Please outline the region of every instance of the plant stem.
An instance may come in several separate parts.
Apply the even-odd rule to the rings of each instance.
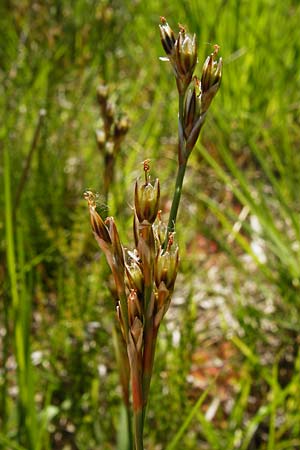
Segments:
[[[144,450],[143,441],[143,414],[142,410],[138,410],[140,411],[134,412],[134,432],[135,446],[135,450]]]
[[[132,426],[131,419],[131,409],[129,404],[127,405],[125,405],[126,415],[127,426],[128,438],[128,449],[131,450],[132,450],[133,444]]]
[[[170,232],[174,232],[180,200],[182,191],[182,187],[186,169],[187,161],[184,162],[184,163],[178,166],[178,170],[176,180],[175,187],[172,204],[168,223],[167,234],[166,239],[164,243],[164,249],[166,249],[168,238]]]
[[[145,259],[143,266],[144,272],[144,299],[143,303],[144,313],[144,330],[143,334],[144,346],[142,361],[142,371],[141,386],[143,395],[142,414],[142,424],[144,424],[147,403],[148,395],[152,372],[151,356],[153,344],[152,340],[153,334],[153,315],[154,301],[153,284],[154,272],[153,274],[154,266],[153,256]],[[152,244],[150,236],[151,229],[145,228],[141,228],[141,235],[148,249],[151,256],[151,246]]]
[[[164,250],[166,250],[170,232],[174,232],[180,200],[182,191],[183,182],[185,174],[188,157],[186,155],[186,142],[185,138],[183,134],[184,118],[184,104],[185,92],[183,93],[179,93],[178,106],[179,111],[178,116],[178,168],[175,186],[168,224],[166,238],[163,247]]]
[[[37,147],[39,139],[41,129],[45,115],[45,111],[40,109],[37,123],[32,140],[28,154],[25,161],[25,165],[18,185],[16,194],[15,199],[15,205],[13,213],[15,218],[17,208],[20,203],[21,197],[25,186],[29,176],[32,159],[34,153]]]
[[[128,312],[127,305],[126,301],[127,301],[125,294],[121,296],[120,297],[120,306],[123,319],[124,328],[125,332],[125,341],[128,340],[129,325],[128,324]]]
[[[113,340],[114,348],[119,374],[120,382],[122,393],[122,398],[126,413],[127,430],[128,440],[128,450],[132,450],[133,444],[131,417],[130,397],[129,392],[129,386],[130,370],[127,352],[125,342],[119,330],[114,326],[112,336],[113,334]]]
[[[132,397],[134,420],[134,434],[135,450],[143,450],[143,396],[142,389],[141,362],[134,358],[131,362],[131,377],[132,393]]]
[[[152,320],[147,322],[147,328],[145,334],[144,350],[143,359],[143,423],[145,419],[149,393],[152,375],[153,369],[155,352],[156,346],[157,334],[158,330],[154,329],[153,318],[151,318]]]
[[[17,364],[17,372],[19,393],[18,404],[18,436],[20,444],[24,436],[26,436],[26,408],[27,402],[26,375],[26,361],[24,336],[22,326],[22,318],[20,312],[20,301],[18,287],[17,267],[15,253],[15,240],[11,194],[10,162],[9,151],[6,145],[4,151],[4,189],[5,211],[6,245],[6,253],[9,279],[10,281],[10,290],[14,322],[14,347]]]
[[[179,111],[179,120],[182,125],[183,123],[183,117],[184,109],[184,105],[185,91],[183,94],[179,94],[179,105],[178,103]]]
[[[1,388],[1,401],[0,412],[2,419],[2,423],[3,433],[6,434],[7,419],[8,413],[7,415],[8,410],[7,399],[9,398],[8,389],[8,368],[7,362],[9,355],[10,338],[9,329],[9,303],[8,296],[5,291],[3,296],[4,308],[4,324],[5,334],[3,338],[2,361],[3,369],[3,380]]]

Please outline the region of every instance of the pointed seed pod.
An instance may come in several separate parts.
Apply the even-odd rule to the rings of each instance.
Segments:
[[[145,220],[152,224],[155,220],[158,212],[160,195],[160,188],[159,181],[157,178],[153,186],[150,182],[143,183],[142,186],[137,180],[135,186],[135,208],[138,219],[140,223]]]
[[[215,51],[211,55],[207,57],[202,70],[201,85],[201,112],[203,113],[207,111],[209,107],[211,102],[216,94],[220,86],[222,77],[222,57],[217,61],[215,59],[219,49],[219,48],[216,44]]]
[[[175,74],[178,91],[182,96],[185,92],[192,79],[193,74],[197,61],[197,43],[195,35],[191,36],[185,30],[183,26],[179,26],[180,30],[177,38],[172,30],[166,21],[162,16],[160,28],[161,40],[164,49],[173,68]]]
[[[172,290],[174,286],[177,275],[179,260],[179,255],[178,246],[176,245],[175,249],[172,248],[173,242],[173,237],[171,232],[170,235],[169,242],[166,251],[160,251],[156,257],[155,266],[155,282],[158,289],[160,285],[163,282],[168,290]]]
[[[125,136],[129,129],[129,119],[125,116],[115,122],[114,127],[114,138],[117,139],[121,139],[119,138]]]
[[[159,26],[161,38],[162,45],[167,55],[169,55],[172,53],[175,43],[176,40],[175,35],[173,31],[169,25],[164,17],[161,17],[160,20],[161,20],[161,24]]]
[[[122,246],[117,228],[113,217],[108,217],[105,221],[105,225],[106,225],[108,229],[112,244],[112,251],[114,256],[115,262],[115,264],[119,270],[124,270],[125,266],[124,250]]]
[[[113,118],[115,114],[116,108],[115,104],[109,101],[108,103],[107,101],[106,110],[106,117],[110,119],[112,119]]]
[[[129,294],[127,299],[128,313],[129,324],[132,325],[136,317],[141,318],[142,313],[141,308],[140,302],[138,298],[137,293],[134,289],[131,289],[130,294]]]
[[[197,120],[197,116],[196,111],[198,114],[197,107],[197,102],[195,85],[193,88],[189,90],[185,98],[184,107],[184,130],[185,138],[189,138],[188,137],[193,127],[195,120]]]
[[[84,194],[84,198],[87,200],[89,208],[90,214],[90,218],[93,231],[101,248],[102,248],[100,241],[106,244],[111,244],[112,242],[110,236],[109,231],[104,222],[96,210],[95,195],[90,191],[86,191]],[[105,248],[108,246],[106,245]]]
[[[126,272],[128,283],[129,288],[135,290],[140,294],[144,293],[143,292],[143,287],[144,283],[143,274],[139,264],[135,261],[132,261],[130,265],[126,265]]]
[[[155,236],[158,242],[158,246],[162,246],[164,244],[166,237],[167,229],[167,225],[162,221],[161,214],[161,210],[159,210],[157,215],[157,219],[154,225]]]
[[[105,132],[102,130],[96,130],[96,139],[99,150],[103,150],[105,146],[106,138]]]
[[[169,306],[170,302],[171,294],[169,290],[166,287],[164,282],[161,282],[157,290],[156,297],[156,312],[154,321],[155,327],[159,327],[160,323],[164,316]]]
[[[102,105],[106,103],[108,96],[108,92],[109,90],[107,85],[101,84],[97,87],[97,98],[100,105]]]
[[[138,317],[135,317],[133,324],[131,325],[130,332],[132,338],[137,352],[140,353],[142,349],[143,337],[143,325],[141,321]]]
[[[139,225],[139,233],[138,248],[137,248],[139,256],[141,260],[142,272],[143,270],[144,286],[149,287],[152,282],[153,270],[153,266],[155,258],[157,252],[155,238],[153,228],[149,222],[145,221]]]
[[[193,74],[197,61],[197,47],[196,36],[195,34],[192,36],[185,32],[185,30],[182,26],[175,45],[176,51],[176,61],[179,75],[187,77],[187,84],[189,84],[192,78]]]
[[[164,307],[167,301],[170,296],[170,292],[166,287],[165,282],[164,284],[163,280],[157,288],[157,294],[156,298],[157,310],[159,310],[163,307]]]

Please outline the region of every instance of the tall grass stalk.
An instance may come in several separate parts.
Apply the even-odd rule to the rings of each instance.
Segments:
[[[11,193],[11,176],[10,157],[8,148],[5,145],[4,152],[4,188],[5,210],[6,247],[7,265],[10,283],[10,290],[12,306],[12,312],[14,344],[14,348],[17,366],[18,400],[18,440],[21,445],[24,445],[31,450],[34,450],[36,445],[36,414],[34,402],[33,383],[32,370],[30,356],[30,310],[29,305],[30,303],[26,294],[25,280],[18,270],[16,258],[16,252],[20,258],[19,265],[24,267],[23,250],[20,231],[13,220],[13,205]]]
[[[222,59],[216,60],[219,47],[215,46],[214,51],[206,60],[203,67],[201,80],[192,76],[197,62],[197,47],[196,36],[190,36],[181,25],[177,38],[165,19],[162,16],[160,28],[161,42],[174,71],[179,100],[178,127],[178,169],[173,198],[167,227],[162,221],[159,210],[160,184],[157,178],[152,185],[149,173],[150,169],[149,160],[144,161],[144,182],[137,181],[135,185],[134,198],[134,223],[133,230],[135,245],[134,251],[125,254],[114,219],[110,216],[104,221],[97,212],[94,194],[88,190],[85,194],[89,208],[92,227],[96,239],[106,258],[112,273],[117,294],[117,315],[127,354],[118,351],[118,356],[122,359],[118,363],[121,381],[129,360],[132,397],[134,450],[144,450],[144,426],[154,362],[157,336],[160,324],[169,307],[177,274],[179,258],[178,248],[174,238],[175,225],[182,192],[182,187],[188,159],[196,143],[205,120],[208,109],[220,85],[222,73]],[[104,103],[101,95],[100,104]]]
[[[15,220],[18,207],[19,207],[20,202],[25,186],[30,174],[30,168],[32,163],[32,159],[35,152],[37,148],[38,143],[44,118],[46,114],[46,111],[42,109],[39,112],[37,123],[34,132],[28,153],[25,160],[25,164],[17,187],[14,204],[13,215],[14,220]]]

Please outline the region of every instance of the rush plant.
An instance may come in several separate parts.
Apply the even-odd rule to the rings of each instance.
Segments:
[[[193,74],[197,63],[197,37],[189,35],[181,24],[177,36],[173,31],[163,16],[159,27],[162,45],[166,53],[166,57],[160,59],[170,62],[174,72],[178,93],[179,112],[178,117],[178,167],[172,204],[167,225],[163,223],[159,207],[160,195],[160,184],[158,179],[151,181],[149,160],[144,161],[144,180],[136,180],[134,192],[133,233],[135,246],[134,250],[125,252],[114,220],[111,216],[103,220],[96,210],[95,195],[89,191],[84,195],[88,203],[94,236],[105,255],[113,276],[117,297],[116,311],[121,337],[118,341],[118,363],[123,393],[128,393],[128,386],[131,385],[133,420],[133,442],[129,445],[136,450],[143,450],[143,432],[154,361],[156,342],[160,324],[169,307],[177,275],[179,260],[179,250],[175,240],[175,228],[185,172],[189,157],[196,143],[206,118],[209,107],[220,86],[222,73],[222,59],[217,59],[219,48],[216,44],[214,50],[207,58],[203,66],[201,79]],[[122,397],[128,398],[128,394]]]

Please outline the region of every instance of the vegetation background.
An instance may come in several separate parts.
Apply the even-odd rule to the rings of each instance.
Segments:
[[[161,179],[163,212],[168,210],[176,171],[177,105],[176,89],[170,66],[158,59],[163,55],[158,30],[159,16],[164,15],[175,30],[179,21],[199,36],[199,76],[204,59],[218,42],[224,62],[223,81],[189,165],[177,229],[181,253],[180,273],[172,306],[161,329],[146,429],[146,450],[172,449],[255,450],[300,450],[300,357],[299,353],[300,285],[300,27],[300,3],[296,0],[219,0],[203,1],[61,0],[0,0],[0,102],[2,119],[0,125],[0,232],[0,448],[7,450],[76,450],[125,448],[122,439],[123,415],[112,338],[114,308],[107,283],[108,270],[91,232],[83,193],[87,188],[99,192],[100,206],[116,218],[124,242],[130,247],[132,190],[144,159],[151,158],[153,175]],[[95,91],[100,82],[107,84],[116,107],[130,118],[131,126],[116,163],[116,177],[107,202],[100,197],[103,190],[103,157],[96,147],[95,130],[102,125]]]

